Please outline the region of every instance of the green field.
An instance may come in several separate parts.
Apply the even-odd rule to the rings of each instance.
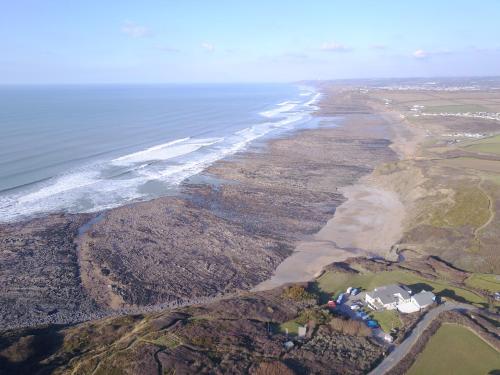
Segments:
[[[474,187],[468,188],[456,188],[455,193],[453,198],[454,204],[448,208],[438,207],[433,211],[430,220],[430,224],[436,227],[457,227],[469,225],[475,228],[479,227],[488,221],[490,216],[489,205],[489,200],[482,190]]]
[[[424,112],[429,113],[454,113],[477,112],[487,112],[490,110],[484,106],[473,104],[459,104],[457,105],[453,105],[431,106],[427,106],[424,108]]]
[[[418,356],[416,361],[407,374],[410,375],[425,375],[429,374],[442,375],[452,374],[456,375],[487,374],[491,371],[500,369],[500,353],[498,352],[475,334],[466,328],[457,325],[449,324],[444,324],[430,340],[422,353]]]
[[[432,280],[420,277],[410,272],[402,271],[396,271],[387,271],[374,273],[370,272],[359,273],[357,274],[338,272],[326,272],[317,280],[319,289],[325,293],[338,295],[346,290],[349,286],[356,287],[360,287],[365,290],[372,290],[376,287],[396,283],[404,284],[409,286],[414,285],[415,290],[430,287],[435,294],[456,299],[475,304],[486,304],[485,298],[468,290],[451,285],[445,281]]]
[[[468,151],[472,151],[482,153],[488,153],[498,155],[500,155],[500,135],[490,137],[479,140],[467,145],[463,148]]]
[[[465,284],[473,288],[486,290],[490,292],[496,292],[500,291],[500,275],[476,273],[472,275],[467,279],[465,280]]]

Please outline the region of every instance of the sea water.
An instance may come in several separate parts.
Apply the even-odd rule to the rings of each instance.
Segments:
[[[282,84],[230,84],[224,85],[151,85],[61,86],[0,86],[0,222],[7,222],[52,212],[93,212],[171,193],[184,180],[200,172],[215,161],[243,150],[256,140],[310,125],[312,112],[319,97],[315,90],[306,86]]]

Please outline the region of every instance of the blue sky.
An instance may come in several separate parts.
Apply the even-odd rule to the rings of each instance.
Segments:
[[[249,1],[186,0],[180,1],[160,1],[94,0],[78,1],[56,0],[3,0],[0,12],[0,83],[85,83],[240,82],[260,82],[347,78],[431,76],[500,75],[500,1],[491,0],[471,1],[311,1]]]

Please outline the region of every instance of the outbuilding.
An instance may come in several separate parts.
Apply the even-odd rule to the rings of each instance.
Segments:
[[[411,301],[414,303],[421,309],[425,308],[431,305],[435,302],[436,297],[432,292],[424,290],[416,294],[411,297]]]

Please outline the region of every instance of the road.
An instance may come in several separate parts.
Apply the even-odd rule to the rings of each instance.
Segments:
[[[369,373],[369,375],[383,375],[394,366],[403,358],[405,357],[421,335],[428,327],[433,320],[443,311],[456,310],[475,310],[476,308],[470,305],[452,302],[447,302],[429,311],[412,331],[410,335],[389,354],[374,370]]]

